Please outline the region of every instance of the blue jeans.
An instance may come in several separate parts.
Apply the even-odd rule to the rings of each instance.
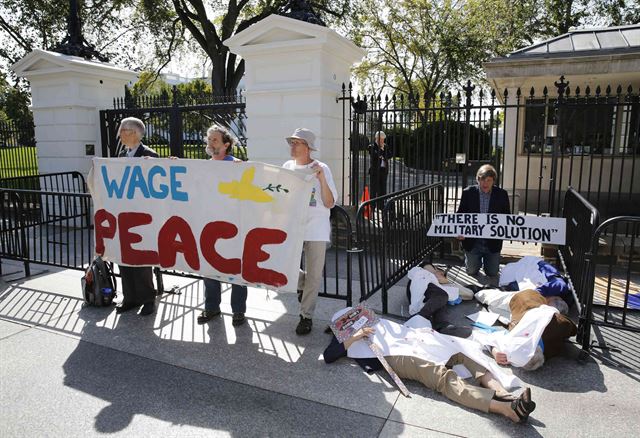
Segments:
[[[206,278],[204,278],[205,311],[219,310],[221,301],[221,283],[217,280]],[[231,302],[232,312],[235,313],[246,313],[247,287],[234,284],[232,284]]]
[[[498,252],[494,253],[489,251],[484,240],[480,239],[471,251],[465,251],[465,265],[467,274],[472,275],[476,275],[479,271],[480,267],[483,266],[485,275],[493,277],[497,276],[499,271],[500,257],[500,253]]]

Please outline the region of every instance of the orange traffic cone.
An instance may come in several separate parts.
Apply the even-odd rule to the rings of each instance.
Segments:
[[[369,189],[368,191],[368,186],[365,186],[364,189],[361,199],[361,204],[365,203],[365,202],[370,200]],[[364,210],[363,215],[365,219],[369,219],[370,217],[371,209],[371,205],[367,205]]]

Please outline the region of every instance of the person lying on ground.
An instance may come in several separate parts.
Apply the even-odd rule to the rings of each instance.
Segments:
[[[416,267],[410,270],[408,274],[409,281],[406,291],[410,304],[409,311],[411,316],[418,314],[430,321],[432,327],[437,331],[444,334],[465,338],[470,336],[472,330],[467,327],[457,327],[449,322],[447,313],[447,304],[459,299],[460,290],[464,288],[465,299],[473,299],[473,293],[465,288],[456,286],[449,282],[444,273],[428,263],[424,268]]]
[[[334,335],[331,342],[322,355],[327,364],[332,363],[344,356],[354,358],[363,369],[369,373],[382,369],[382,365],[373,352],[365,338],[375,343],[379,347],[388,363],[400,378],[414,380],[421,383],[426,387],[442,394],[449,399],[471,409],[500,414],[517,423],[525,423],[537,405],[531,399],[531,390],[527,387],[518,397],[504,387],[523,386],[518,378],[507,374],[483,353],[480,345],[474,342],[441,334],[430,328],[427,320],[418,314],[403,325],[382,318],[372,327],[366,327],[357,331],[352,337],[341,344]],[[465,368],[480,386],[473,385],[460,377],[452,368],[460,365]],[[348,308],[334,315],[334,321],[351,308]]]
[[[507,338],[508,342],[502,342],[498,341],[498,345],[492,345],[491,351],[498,364],[520,366],[529,370],[538,369],[545,361],[564,352],[565,340],[577,334],[577,328],[574,322],[566,316],[568,312],[568,306],[562,298],[556,296],[544,297],[537,291],[532,289],[516,292],[507,292],[496,289],[484,289],[476,292],[475,297],[479,302],[488,306],[489,310],[507,317],[510,321],[508,326],[511,336]],[[529,358],[524,362],[524,356]]]

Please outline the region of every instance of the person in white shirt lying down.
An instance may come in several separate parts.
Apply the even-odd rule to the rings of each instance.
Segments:
[[[531,399],[531,391],[526,387],[518,397],[504,388],[523,387],[522,383],[517,377],[507,374],[492,360],[483,353],[481,345],[473,341],[440,334],[431,328],[428,320],[417,314],[403,325],[381,318],[375,326],[361,329],[343,343],[339,343],[334,335],[323,356],[326,363],[331,363],[345,356],[351,357],[369,373],[382,369],[382,365],[369,346],[363,339],[368,338],[379,347],[388,363],[400,378],[418,381],[428,388],[439,392],[449,399],[469,408],[500,414],[518,423],[525,423],[537,405]],[[480,386],[473,385],[460,377],[452,368],[462,364]],[[350,307],[335,314],[333,320],[338,319]]]

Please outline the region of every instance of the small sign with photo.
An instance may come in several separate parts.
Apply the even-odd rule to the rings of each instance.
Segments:
[[[339,342],[342,343],[354,335],[359,329],[366,327],[370,327],[376,324],[378,320],[378,318],[373,310],[369,309],[363,302],[361,304],[351,309],[330,324],[330,327]]]

